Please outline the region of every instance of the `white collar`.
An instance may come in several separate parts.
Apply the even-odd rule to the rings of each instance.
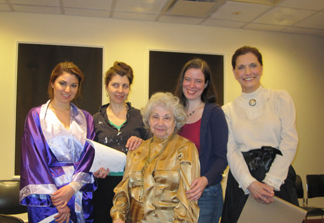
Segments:
[[[270,94],[270,90],[268,89],[262,88],[264,87],[260,85],[258,89],[255,91],[251,93],[246,93],[242,92],[240,96],[233,101],[246,112],[247,118],[251,120],[259,117],[263,116],[263,110],[265,106],[265,104],[268,99]]]

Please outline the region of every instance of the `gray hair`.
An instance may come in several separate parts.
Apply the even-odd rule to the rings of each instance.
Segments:
[[[146,128],[150,130],[149,120],[152,111],[155,106],[161,106],[171,111],[175,119],[176,125],[174,131],[176,134],[186,122],[187,118],[187,115],[182,104],[180,103],[179,98],[168,92],[164,93],[163,92],[159,92],[152,95],[145,107],[141,109],[141,113],[143,117],[143,121]]]

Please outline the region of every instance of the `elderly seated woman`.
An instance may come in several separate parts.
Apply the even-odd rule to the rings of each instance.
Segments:
[[[186,191],[190,190],[190,185],[194,179],[200,176],[200,165],[197,150],[194,143],[178,135],[177,131],[185,124],[187,116],[178,98],[169,93],[155,93],[151,98],[148,103],[142,111],[143,119],[145,126],[151,130],[153,137],[142,143],[140,147],[133,151],[129,151],[127,155],[127,160],[123,179],[115,189],[115,195],[113,201],[114,205],[111,210],[111,214],[114,223],[157,222],[188,222],[192,223],[197,222],[199,215],[199,209],[196,202],[188,200],[186,196]]]

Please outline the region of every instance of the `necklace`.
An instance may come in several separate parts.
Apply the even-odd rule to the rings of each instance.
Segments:
[[[198,107],[191,112],[192,113],[187,114],[187,118],[188,117],[194,114],[195,112],[195,111],[199,110],[199,109],[204,107],[205,106],[201,106],[199,107],[198,105]]]
[[[250,107],[251,106],[255,106],[256,104],[256,100],[254,99],[250,99],[249,102]]]
[[[195,110],[194,109],[191,113],[187,114],[187,117],[192,116],[190,115],[194,114]]]

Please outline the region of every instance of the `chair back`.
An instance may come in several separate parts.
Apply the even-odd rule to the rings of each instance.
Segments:
[[[0,214],[0,223],[23,223],[25,222],[21,219],[13,216],[3,215]]]
[[[296,179],[295,183],[296,187],[297,195],[298,198],[302,198],[303,200],[304,196],[304,193],[302,181],[301,177],[298,175],[296,175]]]
[[[22,213],[27,212],[27,207],[20,205],[19,201],[20,181],[18,180],[0,180],[0,214],[18,214]]]
[[[306,197],[311,198],[320,197],[324,197],[324,174],[320,174],[316,175],[306,175],[307,185],[307,192],[308,196]]]

